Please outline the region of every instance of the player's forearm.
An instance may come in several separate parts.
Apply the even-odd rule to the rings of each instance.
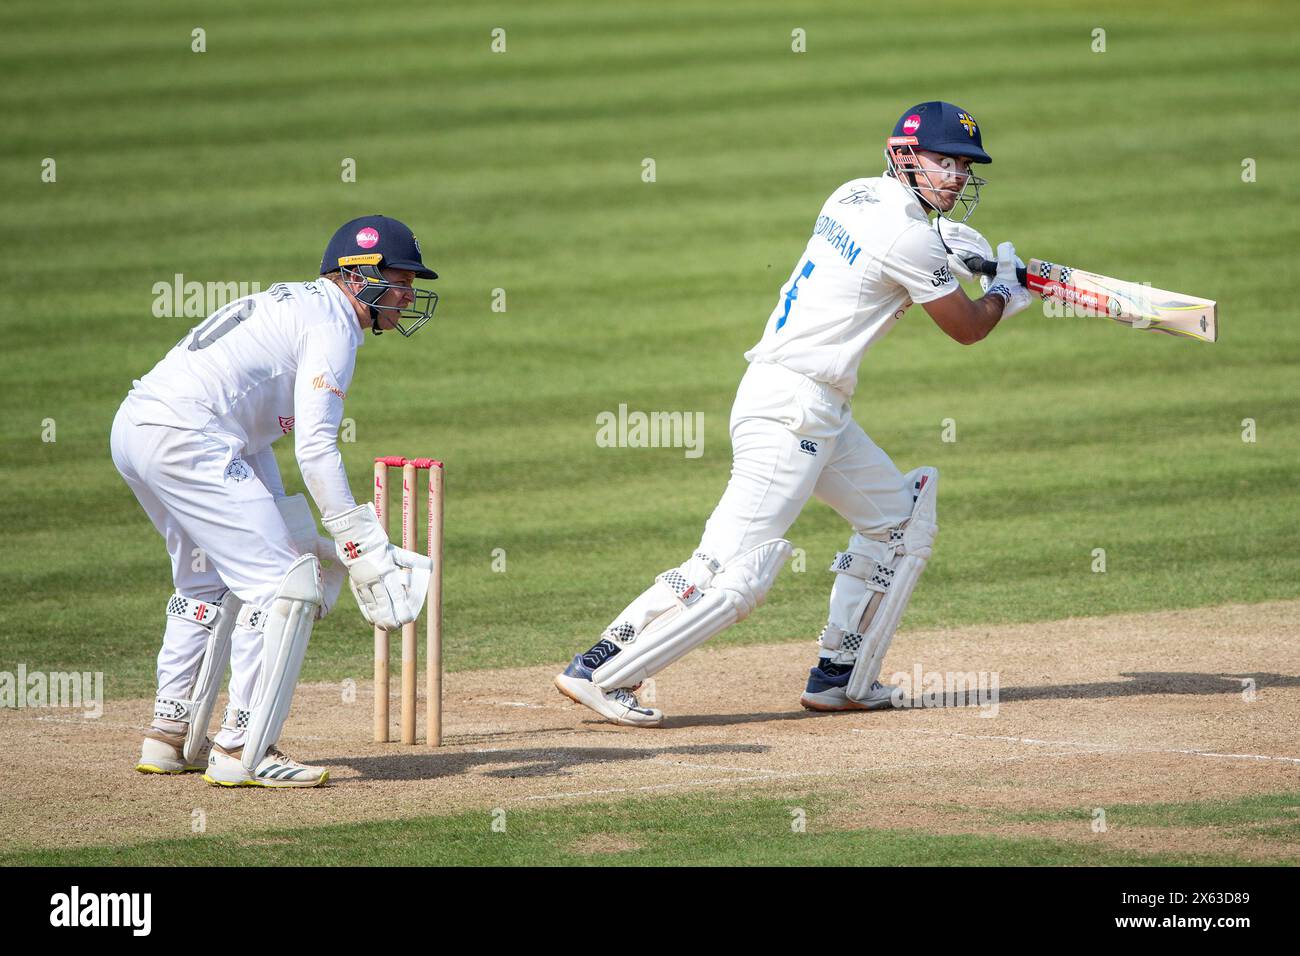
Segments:
[[[331,517],[355,508],[355,500],[352,494],[337,445],[333,439],[318,435],[299,435],[295,450],[298,463],[306,487],[323,518]]]
[[[992,292],[972,301],[961,288],[957,288],[952,294],[924,303],[923,307],[944,332],[957,342],[967,345],[975,343],[986,337],[1002,317],[1006,300],[1000,293]]]
[[[967,325],[967,333],[962,344],[973,344],[985,338],[1001,320],[1006,302],[1005,296],[995,293],[988,293],[978,299],[971,302],[972,308]]]
[[[295,455],[307,489],[323,518],[333,517],[355,508],[355,501],[349,486],[338,444],[338,437],[344,411],[343,403],[350,378],[350,366],[340,375],[335,375],[328,351],[331,340],[308,339],[304,343],[295,389]],[[340,362],[348,356],[334,356],[335,361]]]

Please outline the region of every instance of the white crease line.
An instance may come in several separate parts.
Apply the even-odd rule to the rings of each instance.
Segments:
[[[737,782],[737,778],[723,778],[715,780],[700,780],[650,785],[628,788],[616,788],[554,794],[537,794],[528,796],[527,800],[543,800],[564,799],[587,796],[596,796],[635,792],[645,792],[657,790],[687,787],[701,787],[722,784],[732,784]],[[751,780],[761,778],[747,778]]]
[[[1171,749],[1157,752],[1175,753],[1215,758],[1286,762],[1300,765],[1300,758],[1264,755],[1244,754],[1223,754],[1205,751]]]
[[[955,767],[950,759],[910,764],[893,764],[863,768],[840,768],[822,771],[792,771],[786,772],[772,771],[761,776],[721,778],[716,780],[690,781],[634,787],[612,788],[552,794],[536,794],[527,796],[526,800],[546,800],[631,793],[683,787],[699,787],[719,785],[739,785],[770,780],[788,780],[809,778],[864,775],[902,769],[909,770],[922,770],[937,767],[961,770],[980,764],[992,764],[1027,761],[1053,756],[1078,756],[1080,751],[1066,751],[1052,754],[1028,754],[992,757],[965,763]],[[1095,751],[1102,754],[1110,751]]]
[[[513,707],[533,709],[547,709],[545,705],[526,702],[514,701],[496,701],[492,702],[495,706]]]
[[[766,768],[757,768],[735,767],[706,764],[699,764],[665,758],[654,758],[649,762],[666,765],[682,767],[692,769],[700,769],[712,771],[725,771],[755,774],[773,774],[781,772]]]
[[[1090,747],[1105,746],[1116,746],[1076,741],[1038,739],[1001,735],[977,735],[954,732],[935,731],[915,728],[909,728],[906,732],[930,736],[938,736],[970,739],[995,740],[1035,744]],[[855,727],[854,732],[863,732]]]
[[[1250,754],[1228,754],[1190,749],[1168,748],[1131,748],[1118,745],[1072,741],[1038,739],[999,735],[977,735],[954,732],[933,731],[913,728],[907,732],[924,735],[977,740],[988,740],[1041,745],[1070,746],[1099,748],[1098,753],[1142,754],[1156,753],[1188,755],[1222,759],[1234,759],[1291,763],[1300,765],[1300,758],[1283,756]],[[861,729],[854,728],[853,732],[862,733]]]
[[[38,723],[78,724],[91,726],[97,728],[104,728],[118,730],[131,730],[143,733],[145,726],[138,724],[122,724],[107,722],[100,718],[88,718],[41,716],[35,716],[32,720]]]

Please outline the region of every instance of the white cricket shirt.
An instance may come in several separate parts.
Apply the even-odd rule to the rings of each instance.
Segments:
[[[205,432],[228,442],[236,454],[252,459],[282,437],[294,431],[296,459],[308,489],[325,518],[356,507],[336,442],[345,400],[354,370],[356,351],[365,341],[351,302],[332,281],[323,278],[310,282],[278,283],[267,290],[229,303],[191,330],[150,372],[135,382],[124,406],[131,421]]]
[[[838,188],[824,203],[804,253],[782,290],[760,341],[744,356],[751,362],[775,363],[830,385],[851,396],[855,388],[859,365],[868,348],[888,332],[911,304],[920,304],[948,295],[960,286],[948,269],[946,250],[916,198],[894,178],[887,177],[854,179]]]

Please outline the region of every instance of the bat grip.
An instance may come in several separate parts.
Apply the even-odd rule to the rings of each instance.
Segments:
[[[973,273],[981,273],[990,277],[996,276],[997,264],[996,260],[988,260],[978,255],[964,256],[964,261]],[[1023,267],[1017,267],[1017,277],[1020,283],[1027,286],[1027,270]]]

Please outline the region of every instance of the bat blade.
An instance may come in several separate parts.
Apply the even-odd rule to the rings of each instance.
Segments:
[[[1133,327],[1209,342],[1217,341],[1217,302],[1211,300],[1153,288],[1149,285],[1117,279],[1038,259],[1031,259],[1020,277],[1026,287],[1043,298],[1059,301],[1074,315],[1105,317]],[[981,259],[977,263],[968,261],[972,270],[991,275],[996,274],[996,263]]]
[[[1055,299],[1070,306],[1075,314],[1106,317],[1131,326],[1211,342],[1217,341],[1217,305],[1215,301],[1154,288],[1148,285],[1118,279],[1035,259],[1026,266],[1026,287],[1046,299]]]

